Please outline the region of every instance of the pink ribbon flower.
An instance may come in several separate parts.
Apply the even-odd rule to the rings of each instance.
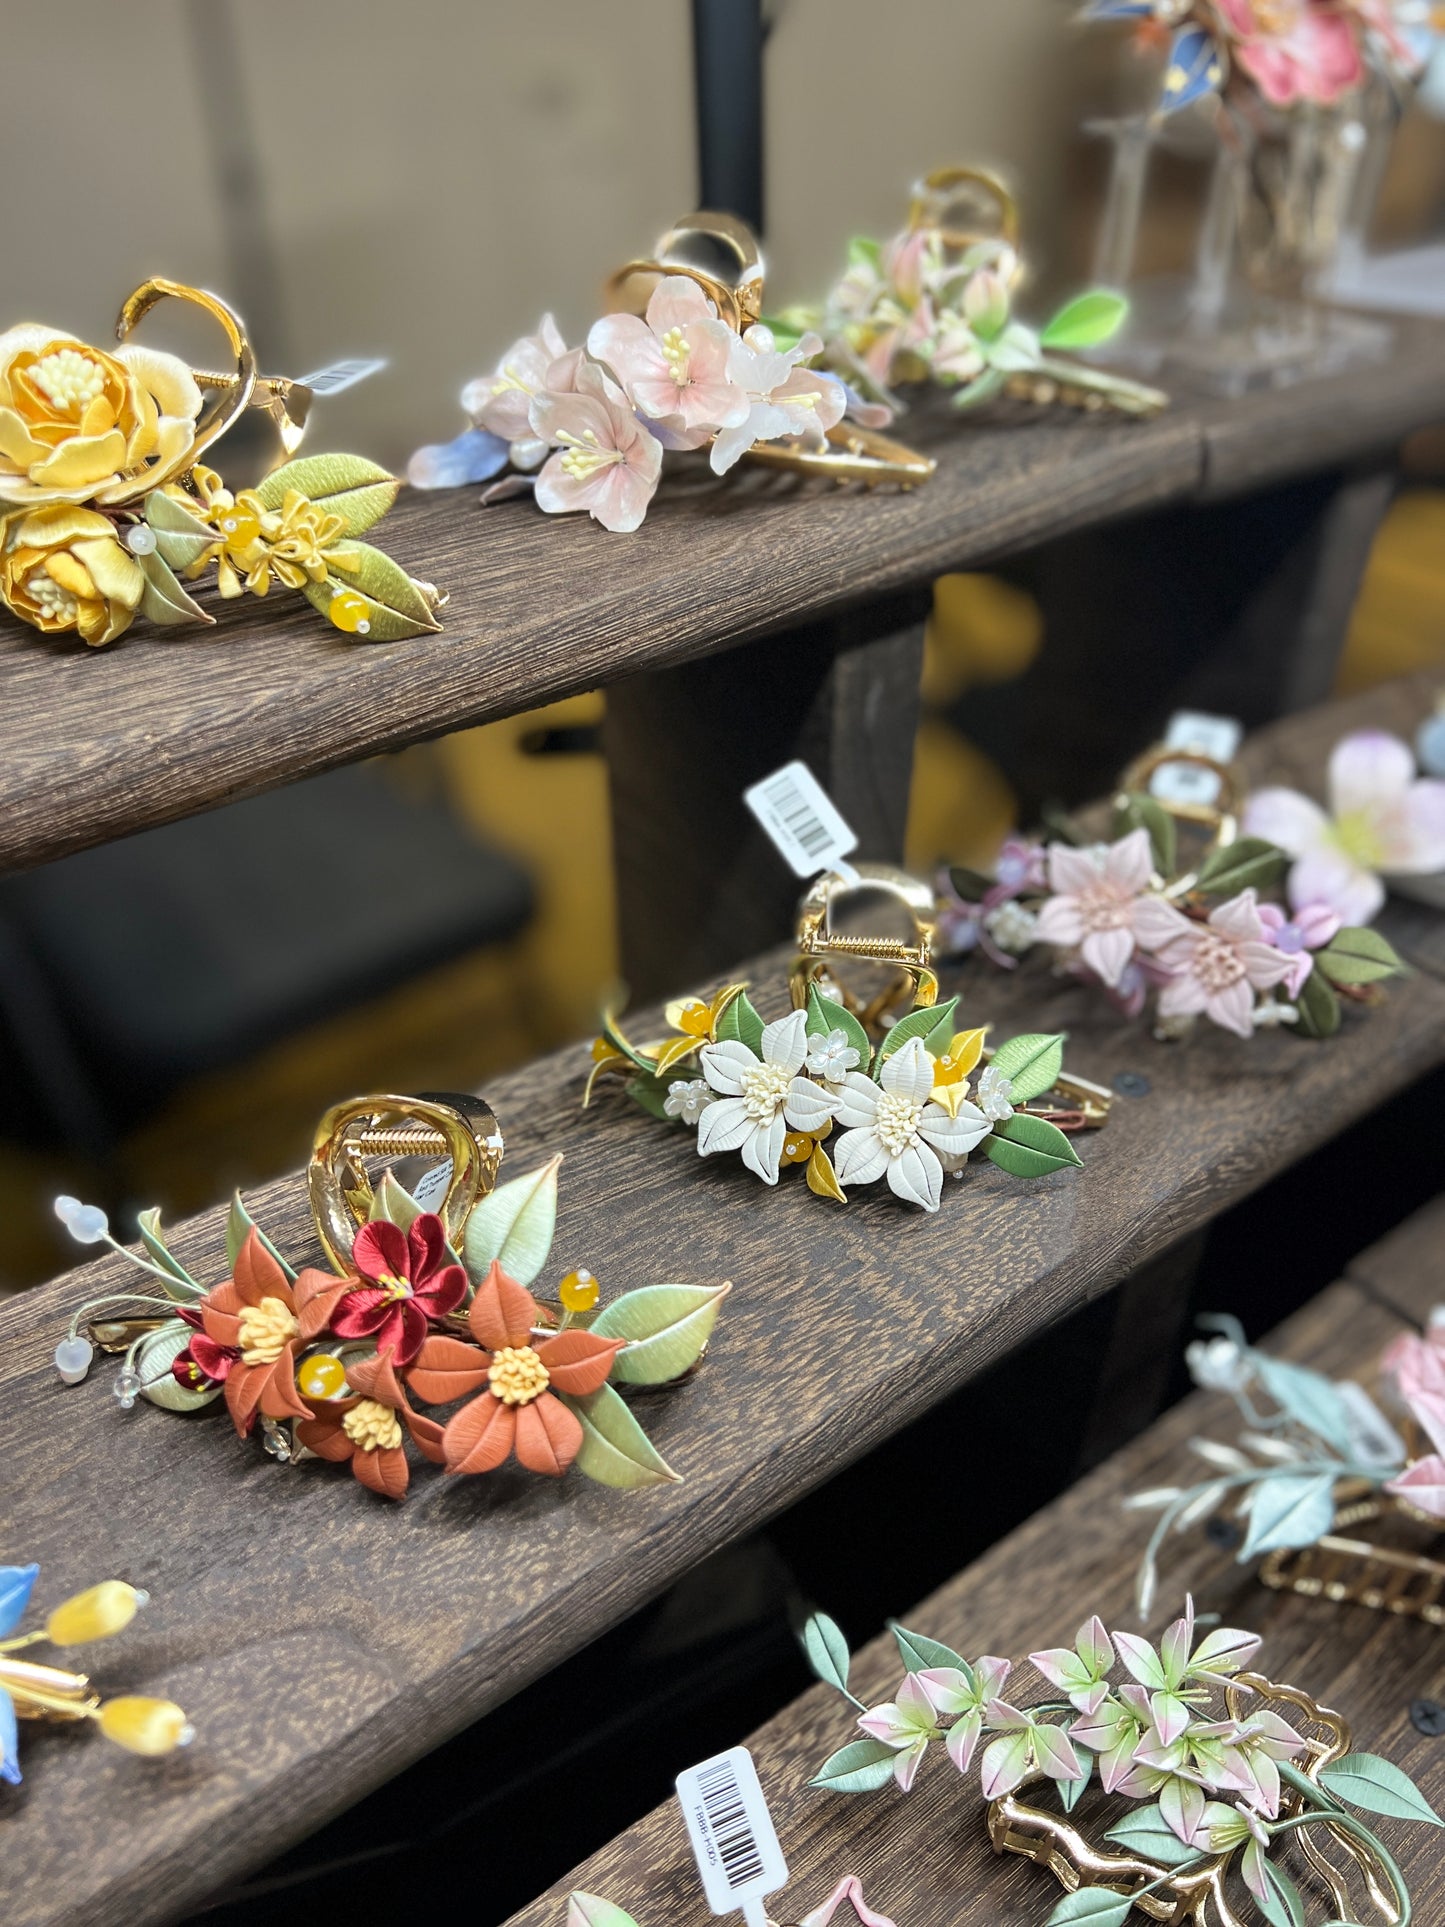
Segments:
[[[737,427],[747,419],[753,402],[729,374],[729,362],[737,337],[716,315],[711,303],[695,283],[681,275],[662,279],[649,300],[646,318],[614,313],[595,322],[586,340],[589,355],[606,366],[640,414],[663,423],[682,447],[700,447],[719,429]]]
[[[1218,1025],[1246,1038],[1252,1036],[1255,993],[1283,983],[1295,967],[1295,959],[1273,948],[1267,940],[1252,887],[1214,908],[1206,924],[1190,920],[1158,898],[1152,901],[1151,943],[1173,976],[1160,992],[1158,1009],[1162,1017],[1203,1014]],[[1161,945],[1156,938],[1172,930]]]
[[[1283,108],[1303,99],[1329,105],[1363,83],[1366,72],[1355,25],[1346,12],[1325,0],[1216,0],[1217,10],[1232,41],[1235,61],[1252,77],[1267,100]]]
[[[619,389],[598,369],[589,365],[579,370],[575,394],[544,393],[532,402],[530,417],[534,432],[555,448],[538,475],[535,496],[538,506],[548,513],[589,512],[606,530],[629,533],[640,526],[660,479],[663,445],[638,419]]]

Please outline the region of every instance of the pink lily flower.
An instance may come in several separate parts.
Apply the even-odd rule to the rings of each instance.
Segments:
[[[1217,10],[1233,42],[1234,59],[1252,77],[1267,100],[1282,107],[1307,99],[1328,105],[1362,84],[1367,74],[1355,28],[1346,14],[1323,0],[1216,0]]]
[[[1257,992],[1283,983],[1294,967],[1294,960],[1268,944],[1253,887],[1213,909],[1206,924],[1192,921],[1159,899],[1152,899],[1151,946],[1173,975],[1160,992],[1158,1010],[1163,1017],[1203,1014],[1216,1024],[1248,1039],[1253,1033],[1252,1015]]]
[[[1400,1396],[1438,1452],[1445,1453],[1445,1326],[1433,1323],[1424,1338],[1408,1332],[1395,1340],[1382,1355],[1381,1366],[1393,1379]]]
[[[608,368],[639,413],[663,423],[684,447],[700,447],[720,429],[736,427],[746,420],[752,405],[748,393],[729,376],[729,359],[738,337],[720,320],[701,288],[684,276],[669,276],[660,282],[649,300],[646,319],[624,314],[607,315],[592,325],[587,342],[588,354]]]
[[[933,1706],[917,1675],[909,1674],[899,1688],[896,1700],[870,1709],[858,1718],[857,1724],[862,1731],[895,1750],[894,1779],[902,1791],[909,1791],[930,1741],[940,1735]]]
[[[825,1903],[803,1917],[800,1927],[828,1927],[836,1910],[846,1900],[862,1927],[895,1927],[889,1918],[870,1909],[865,1901],[861,1884],[857,1877],[849,1875],[843,1878]]]
[[[755,442],[796,436],[821,446],[827,430],[841,420],[847,404],[847,393],[839,381],[802,365],[823,351],[821,337],[806,333],[792,350],[777,352],[771,331],[758,323],[732,343],[727,364],[728,378],[748,396],[749,411],[740,423],[723,429],[714,440],[709,463],[716,474],[726,473]]]
[[[543,393],[532,402],[530,418],[535,433],[555,448],[538,475],[535,496],[538,506],[550,514],[585,511],[612,532],[629,532],[639,528],[660,479],[663,446],[638,419],[619,390],[598,369],[586,366],[578,375],[578,390],[572,394]]]
[[[1244,831],[1275,843],[1295,858],[1288,882],[1288,900],[1297,910],[1307,903],[1327,903],[1347,925],[1367,925],[1378,913],[1386,897],[1382,876],[1430,874],[1445,869],[1445,781],[1417,777],[1414,758],[1406,744],[1386,731],[1364,730],[1345,736],[1335,746],[1328,768],[1329,814],[1298,791],[1283,787],[1267,788],[1251,795],[1244,816]]]
[[[1288,996],[1294,1001],[1314,968],[1312,952],[1326,947],[1341,928],[1342,920],[1332,907],[1323,903],[1303,904],[1292,917],[1273,903],[1261,903],[1258,912],[1267,942],[1275,949],[1293,958],[1293,969],[1283,981]]]
[[[1147,897],[1153,869],[1148,831],[1138,828],[1114,843],[1087,850],[1056,843],[1047,849],[1049,887],[1052,892],[1039,911],[1035,938],[1078,950],[1083,961],[1107,987],[1117,986],[1140,941],[1150,949],[1162,938],[1165,928],[1156,914],[1156,900]]]

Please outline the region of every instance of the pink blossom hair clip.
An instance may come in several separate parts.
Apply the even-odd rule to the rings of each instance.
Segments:
[[[472,425],[451,443],[419,449],[407,471],[413,485],[430,489],[489,481],[488,501],[529,490],[547,514],[586,512],[611,532],[638,529],[660,483],[664,454],[707,450],[712,473],[722,477],[744,458],[839,481],[908,488],[928,479],[937,464],[876,432],[877,422],[838,375],[816,366],[824,341],[812,331],[777,331],[762,320],[763,263],[756,238],[745,224],[728,215],[699,212],[661,236],[652,258],[630,262],[610,278],[606,294],[610,309],[591,326],[583,346],[569,348],[549,313],[534,332],[513,344],[492,373],[467,385],[461,399]]]

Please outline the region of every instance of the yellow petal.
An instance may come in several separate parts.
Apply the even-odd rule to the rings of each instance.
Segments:
[[[199,415],[203,400],[202,393],[187,365],[176,356],[128,342],[116,350],[115,357],[154,399],[161,416],[182,417],[187,425]]]
[[[962,1078],[970,1075],[980,1060],[987,1030],[987,1026],[954,1034],[947,1055],[953,1078]]]
[[[120,601],[109,602],[95,601],[80,604],[78,628],[83,640],[91,647],[101,647],[113,641],[130,627],[135,617],[135,610]]]
[[[127,403],[131,424],[128,432],[125,466],[128,471],[135,471],[156,452],[159,413],[154,400],[142,384],[133,376],[127,381]]]
[[[806,1178],[809,1189],[818,1195],[846,1204],[847,1196],[837,1176],[831,1161],[820,1142],[815,1147],[807,1163]]]
[[[83,540],[72,545],[72,552],[87,568],[101,596],[112,601],[118,601],[133,609],[138,605],[144,592],[145,578],[139,563],[111,536],[103,539]]]
[[[55,582],[83,602],[96,600],[96,588],[87,570],[71,551],[61,550],[48,555],[45,562],[46,571]]]
[[[31,511],[20,521],[15,538],[17,545],[37,548],[66,547],[76,540],[100,537],[113,537],[114,527],[108,518],[92,510],[69,504],[57,504]]]
[[[0,407],[0,455],[24,469],[28,469],[33,463],[44,459],[50,452],[46,445],[34,439],[21,418],[11,407]]]
[[[79,425],[79,434],[84,438],[95,438],[107,434],[117,426],[116,411],[110,400],[102,394],[92,401]]]
[[[194,1735],[183,1710],[173,1702],[140,1696],[125,1696],[108,1702],[101,1707],[98,1718],[102,1732],[110,1739],[127,1750],[148,1757],[163,1756],[188,1743]]]
[[[14,326],[0,334],[0,371],[5,371],[18,354],[28,352],[38,355],[51,344],[65,339],[58,330],[41,324],[23,323]]]
[[[142,1595],[123,1581],[105,1581],[73,1596],[54,1609],[46,1623],[46,1636],[52,1643],[62,1646],[77,1645],[112,1636],[130,1623],[143,1600]]]
[[[46,460],[35,465],[31,471],[31,480],[39,485],[68,489],[105,482],[114,476],[125,459],[125,440],[116,429],[105,436],[91,438],[75,436],[60,444]]]

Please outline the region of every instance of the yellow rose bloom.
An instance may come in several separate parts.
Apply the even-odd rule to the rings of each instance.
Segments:
[[[192,446],[203,396],[190,371],[179,358],[129,343],[108,354],[37,324],[22,324],[0,334],[0,501],[26,506],[54,502],[123,504],[148,492],[153,474],[172,468]]]
[[[130,626],[145,590],[145,578],[139,563],[118,541],[114,522],[94,510],[62,503],[11,514],[0,521],[0,595],[17,616],[45,634],[78,631],[86,643],[96,647],[112,641]]]

